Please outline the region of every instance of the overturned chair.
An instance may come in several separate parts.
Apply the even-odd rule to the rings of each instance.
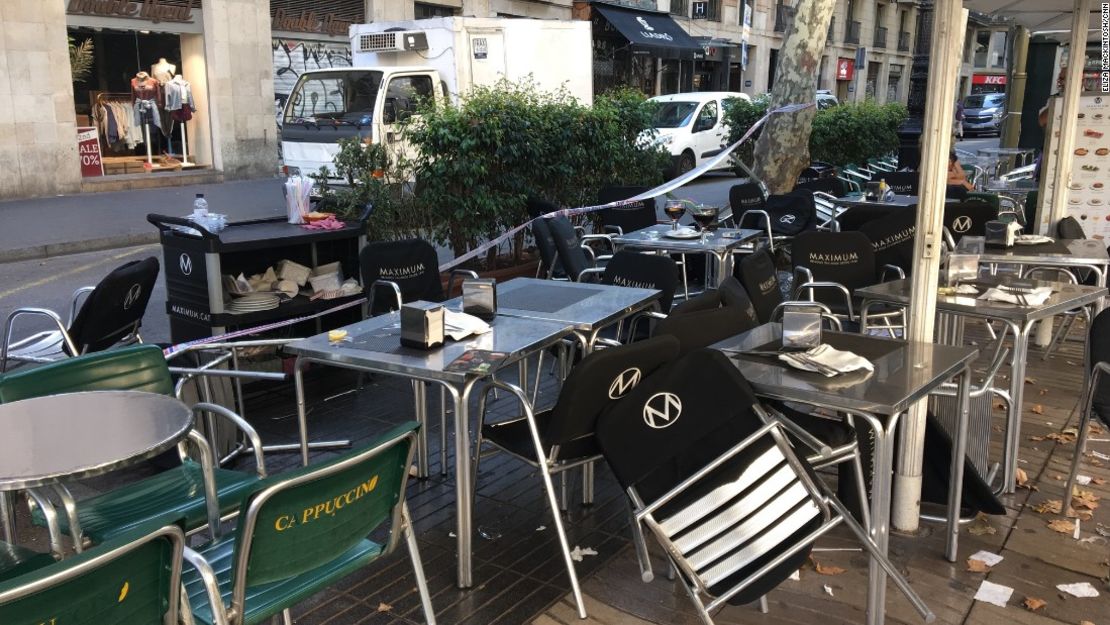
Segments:
[[[815,476],[810,465],[794,453],[782,425],[763,409],[746,380],[721,352],[707,349],[695,351],[646,379],[598,422],[597,437],[601,450],[634,505],[635,519],[659,541],[704,623],[713,625],[712,612],[726,603],[741,604],[756,601],[796,571],[807,558],[816,539],[843,522],[870,555],[892,579],[927,623],[934,615],[843,504]],[[723,395],[734,401],[720,402]]]

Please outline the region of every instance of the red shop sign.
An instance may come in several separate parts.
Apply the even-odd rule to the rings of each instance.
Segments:
[[[96,177],[104,175],[97,129],[93,127],[77,127],[77,141],[82,177]]]
[[[839,58],[836,73],[836,80],[852,80],[854,75],[854,59],[846,58]]]
[[[989,75],[977,74],[973,76],[972,83],[980,85],[1007,85],[1007,79],[1005,75]]]

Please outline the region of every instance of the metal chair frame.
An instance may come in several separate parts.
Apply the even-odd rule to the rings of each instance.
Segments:
[[[896,330],[905,329],[905,311],[901,309],[876,313],[869,313],[866,318],[858,315],[854,309],[851,292],[843,285],[837,282],[815,280],[810,270],[803,266],[796,266],[794,270],[795,287],[792,296],[795,301],[816,302],[815,293],[817,289],[826,289],[838,292],[845,298],[847,315],[843,315],[848,322],[860,322],[860,334],[867,334],[870,326],[864,323],[867,319],[875,318],[883,321],[883,328],[891,338],[896,338]],[[893,272],[895,279],[905,279],[905,273],[900,267],[891,264],[881,265],[880,282],[887,281],[888,272]],[[897,324],[890,323],[892,318],[901,318],[901,322]],[[807,300],[800,299],[804,290]]]

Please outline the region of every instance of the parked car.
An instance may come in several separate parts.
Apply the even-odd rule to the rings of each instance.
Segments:
[[[962,126],[965,136],[972,133],[992,133],[1000,136],[1002,120],[1005,112],[1005,93],[988,93],[965,96],[964,105],[964,115]]]
[[[832,94],[830,90],[817,90],[816,95],[816,102],[818,110],[823,110],[834,107],[839,105],[839,102],[836,96]]]
[[[687,172],[720,153],[726,146],[728,131],[724,110],[727,102],[734,99],[751,100],[748,95],[737,92],[695,92],[674,94],[654,97],[650,101],[658,103],[653,125],[657,131],[657,141],[669,151],[673,159],[673,170],[676,176]],[[727,160],[714,169],[730,169],[730,164]]]

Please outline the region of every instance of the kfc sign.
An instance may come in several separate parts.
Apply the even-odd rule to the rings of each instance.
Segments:
[[[978,85],[1007,85],[1007,79],[1005,75],[987,75],[977,74],[973,76],[972,83]]]
[[[855,67],[854,60],[849,58],[839,58],[837,64],[836,75],[836,79],[848,81],[852,80],[854,76],[854,69]]]

